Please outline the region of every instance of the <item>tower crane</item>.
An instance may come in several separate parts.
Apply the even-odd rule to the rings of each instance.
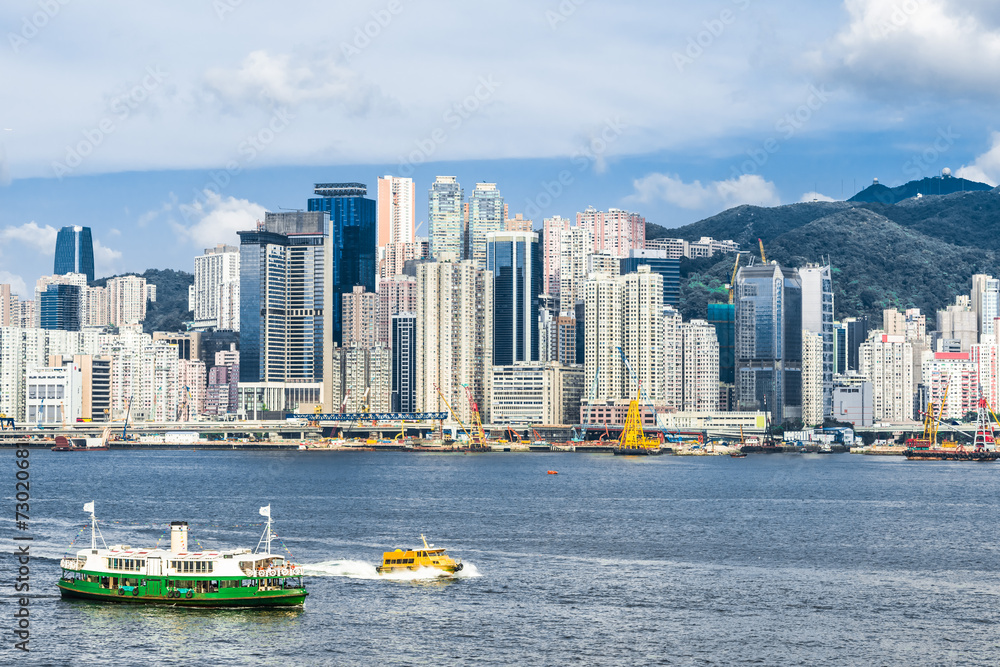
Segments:
[[[739,266],[741,256],[740,253],[737,253],[736,259],[733,270],[731,280],[729,287],[729,303],[731,306],[734,302],[734,296],[735,282]]]
[[[464,423],[458,415],[444,396],[438,385],[434,384],[434,388],[452,416],[469,438],[471,443],[473,439],[472,435]]]
[[[767,265],[766,254],[765,256],[764,246],[763,242],[761,238],[758,238],[759,246],[762,262]]]
[[[475,434],[475,438],[473,438],[473,449],[486,449],[486,436],[482,424],[478,405],[474,398],[472,391],[467,383],[462,386],[465,388],[476,429]]]

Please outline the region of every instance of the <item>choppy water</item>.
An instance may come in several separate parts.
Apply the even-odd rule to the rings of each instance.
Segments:
[[[1000,654],[997,518],[1000,465],[907,462],[899,458],[804,455],[755,455],[746,459],[657,457],[648,459],[563,454],[427,455],[379,453],[131,452],[61,453],[31,452],[33,562],[31,660],[43,664],[623,664],[796,665],[997,664]],[[191,610],[60,601],[57,595],[58,561],[87,520],[81,505],[95,499],[107,542],[154,545],[170,520],[187,520],[196,543],[208,548],[255,546],[260,535],[258,508],[271,502],[277,532],[295,560],[308,565],[310,595],[302,611]],[[414,574],[380,577],[374,571],[383,550],[417,545],[421,533],[467,563],[461,577],[446,580]],[[12,542],[14,456],[0,451],[5,553]],[[3,661],[24,657],[12,651],[11,559],[2,572]]]

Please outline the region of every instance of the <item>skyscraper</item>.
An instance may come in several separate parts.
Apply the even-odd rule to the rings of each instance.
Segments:
[[[55,253],[53,274],[60,275],[71,273],[80,273],[86,275],[88,283],[94,281],[94,258],[91,228],[79,226],[65,226],[58,232]]]
[[[544,237],[544,261],[545,293],[556,296],[560,294],[560,273],[562,248],[561,247],[563,233],[569,231],[571,227],[571,221],[557,216],[550,218],[545,218],[543,223]]]
[[[378,248],[383,248],[390,243],[409,243],[414,240],[415,224],[414,186],[411,178],[404,178],[388,175],[383,178],[379,178],[377,196]]]
[[[486,237],[489,232],[505,231],[508,209],[495,183],[479,182],[476,186],[465,207],[465,222],[467,247],[465,257],[474,261],[479,269],[486,269],[487,264],[486,255]]]
[[[239,286],[240,272],[239,265],[240,251],[239,247],[219,243],[215,248],[205,249],[204,254],[194,258],[194,283],[192,287],[193,297],[191,307],[194,313],[195,328],[213,328],[239,331],[239,312],[238,305],[234,310],[233,303],[239,304]]]
[[[834,318],[834,297],[831,266],[808,266],[797,270],[802,290],[802,330],[822,336],[821,374],[822,390],[822,417],[833,416],[833,379],[835,364]]]
[[[487,257],[487,269],[493,272],[493,299],[494,309],[493,332],[493,364],[499,366],[506,366],[519,362],[539,360],[539,295],[542,290],[543,267],[537,232],[490,232],[486,237]]]
[[[714,303],[707,306],[708,322],[715,327],[717,339],[719,343],[719,379],[722,383],[732,385],[735,381],[735,304],[723,303]]]
[[[367,186],[359,183],[326,183],[315,185],[314,193],[319,196],[308,200],[309,212],[329,212],[329,244],[331,255],[327,262],[328,268],[329,297],[328,302],[330,326],[325,341],[338,345],[342,344],[341,318],[342,294],[352,292],[355,286],[364,286],[368,292],[375,292],[377,268],[376,223],[376,201],[366,198]]]
[[[80,307],[81,303],[80,294],[81,289],[78,285],[58,284],[50,284],[40,296],[40,318],[41,328],[49,330],[80,331],[81,327],[81,318]]]
[[[794,269],[786,274],[776,263],[740,268],[736,281],[736,384],[739,409],[745,411],[770,411],[776,424],[801,418],[801,359],[802,355],[801,284]]]
[[[411,312],[401,312],[391,315],[392,357],[391,371],[392,375],[391,392],[391,412],[416,412],[416,375],[417,343],[416,339],[417,323],[416,315]]]
[[[332,240],[330,217],[325,211],[268,213],[256,230],[238,232],[241,240],[240,272],[241,276],[240,381],[245,383],[268,382],[318,382],[323,376],[323,346],[330,337],[324,335],[324,308],[328,308],[324,267]],[[340,301],[338,297],[336,319],[340,322]]]
[[[648,265],[653,272],[660,274],[663,278],[663,305],[679,306],[680,296],[680,260],[667,258],[667,250],[658,250],[630,249],[626,257],[622,257],[619,261],[619,270],[622,275],[637,271],[639,265]]]
[[[460,260],[464,255],[465,240],[463,211],[464,193],[455,176],[438,176],[429,191],[429,207],[428,220],[430,235],[430,251],[432,256],[437,259],[441,253],[450,253]]]
[[[630,250],[645,248],[645,220],[641,215],[618,209],[610,209],[606,213],[589,206],[586,211],[577,214],[577,225],[590,231],[593,236],[593,252],[605,252],[617,258],[627,257]]]

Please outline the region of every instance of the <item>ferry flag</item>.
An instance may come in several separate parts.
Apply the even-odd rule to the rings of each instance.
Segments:
[[[83,510],[85,512],[94,513],[95,511],[95,505],[94,500],[90,502],[85,504]]]
[[[270,505],[269,505],[265,507],[261,507],[259,511],[260,515],[270,518]]]

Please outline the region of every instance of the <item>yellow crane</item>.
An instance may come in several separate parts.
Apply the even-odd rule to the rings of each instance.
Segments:
[[[475,437],[473,440],[473,449],[486,449],[486,436],[482,425],[479,408],[471,389],[467,383],[464,386],[470,406],[476,428]]]
[[[452,416],[469,438],[470,442],[473,442],[473,437],[464,423],[458,415],[444,396],[439,387],[435,383],[434,387],[442,401],[446,406]]]
[[[741,256],[738,252],[736,258],[729,288],[729,303],[731,306],[734,302],[734,294],[735,282],[739,266]]]
[[[761,238],[758,238],[759,246],[762,262],[767,265],[766,254],[765,256],[764,246],[763,242]]]

